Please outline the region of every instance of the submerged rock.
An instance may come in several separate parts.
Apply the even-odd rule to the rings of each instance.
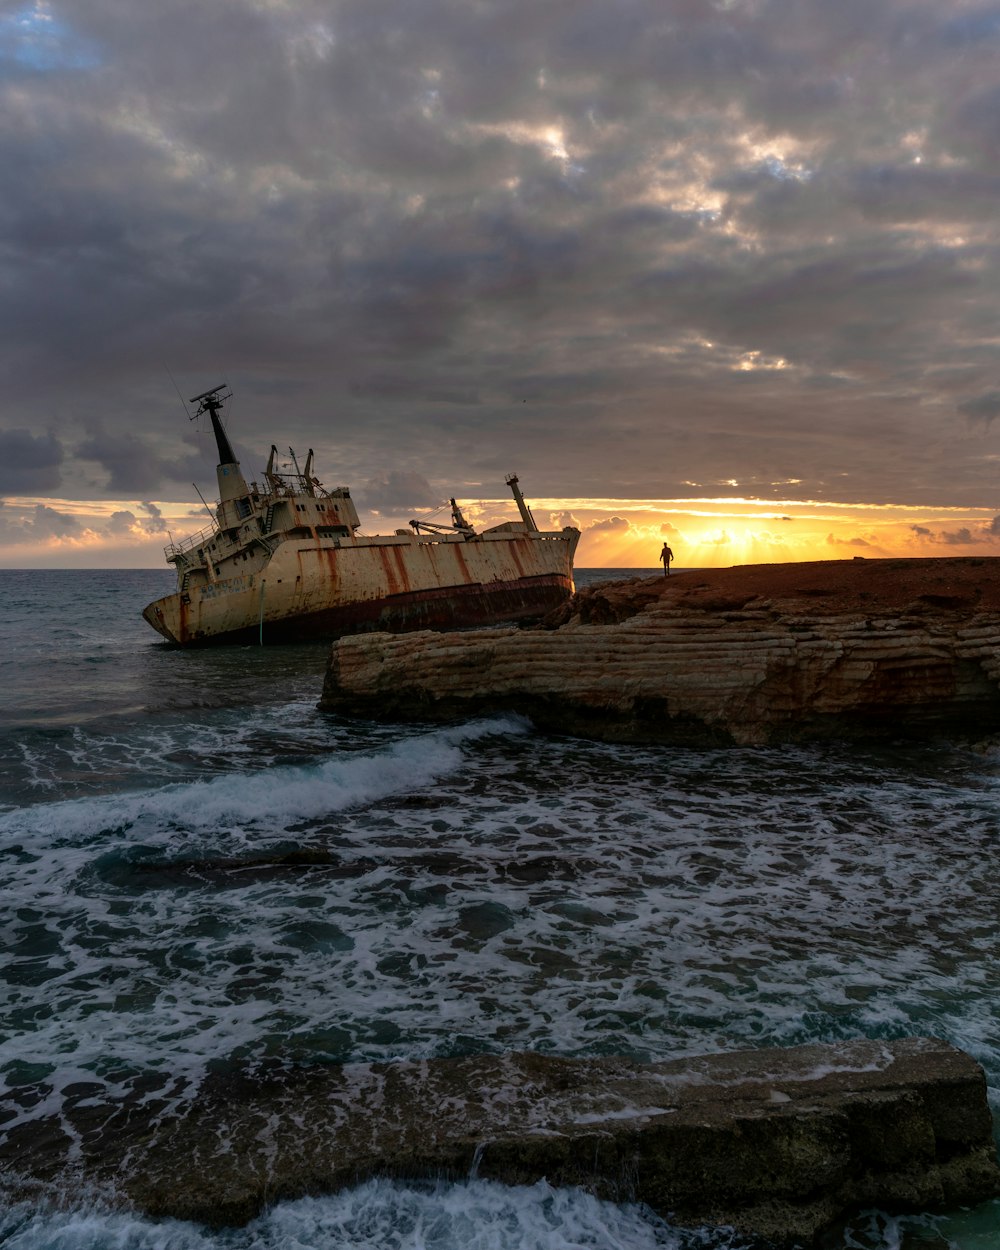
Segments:
[[[725,1225],[784,1244],[809,1242],[834,1222],[861,1206],[924,1210],[976,1203],[1000,1193],[1000,1184],[983,1073],[970,1057],[939,1040],[912,1038],[740,1052],[643,1065],[623,1059],[573,1060],[530,1054],[283,1070],[270,1075],[218,1074],[207,1080],[191,1110],[180,1118],[134,1112],[127,1122],[87,1103],[92,1130],[104,1119],[105,1131],[84,1133],[67,1143],[66,1170],[99,1183],[113,1177],[118,1193],[148,1215],[198,1220],[212,1225],[241,1224],[280,1199],[333,1192],[372,1176],[461,1179],[472,1175],[507,1183],[574,1185],[608,1199],[644,1202],[679,1225]],[[4,1162],[26,1180],[32,1168],[23,1153]],[[47,1177],[57,1181],[50,1157]]]
[[[944,734],[981,737],[1000,728],[1000,560],[996,559],[828,561],[817,564],[754,566],[603,585],[577,595],[536,630],[494,629],[461,634],[372,635],[342,639],[333,646],[320,707],[337,712],[392,719],[447,719],[511,711],[528,715],[543,729],[614,741],[747,745],[826,738],[924,737]]]

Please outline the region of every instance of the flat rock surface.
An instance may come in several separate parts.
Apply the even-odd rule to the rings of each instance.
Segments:
[[[936,1039],[912,1038],[727,1053],[645,1065],[619,1058],[572,1060],[530,1053],[217,1075],[207,1080],[189,1113],[163,1117],[142,1106],[114,1116],[91,1103],[81,1104],[78,1123],[54,1125],[51,1143],[33,1137],[38,1177],[59,1189],[92,1181],[148,1215],[191,1219],[216,1225],[244,1223],[277,1199],[335,1191],[371,1176],[481,1178],[509,1183],[577,1185],[608,1199],[644,1202],[681,1225],[727,1225],[783,1243],[806,1242],[855,1208],[872,1205],[915,1210],[975,1203],[1000,1192],[983,1072],[968,1055]],[[27,1185],[32,1174],[32,1150],[16,1152],[0,1164]],[[60,1132],[72,1129],[57,1167]]]
[[[969,609],[1000,612],[1000,557],[944,557],[938,558],[836,560],[813,562],[749,565],[719,569],[687,571],[664,576],[601,583],[583,590],[545,619],[550,628],[588,611],[588,605],[603,601],[613,605],[621,620],[652,604],[698,611],[727,611],[749,606],[756,600],[776,602],[787,608],[806,606],[811,614],[919,611]]]

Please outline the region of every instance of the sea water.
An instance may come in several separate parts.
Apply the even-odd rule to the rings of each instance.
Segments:
[[[323,645],[182,651],[164,645],[138,616],[143,605],[171,588],[170,571],[0,571],[0,915],[2,926],[1,1133],[54,1113],[81,1088],[109,1103],[141,1091],[182,1112],[207,1073],[228,1069],[535,1050],[561,1056],[627,1055],[650,1061],[737,1048],[930,1034],[960,1045],[985,1066],[994,1108],[1000,1107],[1000,872],[1000,751],[945,744],[863,751],[841,747],[711,750],[615,746],[539,735],[526,720],[501,716],[445,727],[364,723],[316,711],[327,652]],[[306,1250],[547,1250],[740,1245],[726,1232],[681,1232],[643,1208],[601,1202],[579,1191],[486,1183],[421,1185],[375,1180],[338,1195],[278,1204],[244,1229],[223,1232],[116,1212],[89,1196],[11,1205],[0,1215],[0,1245],[18,1250]],[[845,1248],[1000,1247],[1000,1204],[971,1211],[897,1218],[866,1212],[840,1238]],[[233,863],[304,848],[336,854],[338,874],[241,872]],[[583,571],[580,585],[622,572]]]

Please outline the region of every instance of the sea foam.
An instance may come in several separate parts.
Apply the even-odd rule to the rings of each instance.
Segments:
[[[149,790],[39,804],[0,815],[0,838],[9,839],[32,835],[46,839],[56,835],[62,843],[108,833],[121,834],[140,825],[146,830],[179,826],[191,831],[241,832],[263,826],[283,828],[294,822],[319,818],[395,794],[417,791],[463,766],[463,746],[489,736],[510,736],[528,732],[529,723],[519,718],[498,718],[406,737],[377,752],[347,752],[302,766],[277,766],[259,771],[227,773],[207,780],[188,781]]]
[[[0,1239],[7,1250],[587,1250],[729,1250],[746,1244],[730,1232],[683,1231],[672,1228],[645,1208],[602,1201],[576,1189],[554,1189],[543,1181],[529,1187],[509,1187],[482,1181],[415,1186],[375,1179],[334,1195],[278,1204],[245,1228],[212,1232],[173,1219],[154,1223],[138,1216],[92,1209],[72,1211],[34,1210],[24,1207],[0,1218]]]

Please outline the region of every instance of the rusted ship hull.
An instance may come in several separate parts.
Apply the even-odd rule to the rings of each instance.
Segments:
[[[200,646],[269,643],[289,643],[333,639],[355,633],[382,631],[396,633],[422,629],[447,630],[538,618],[559,605],[574,591],[571,580],[556,577],[483,586],[459,586],[441,590],[404,592],[376,602],[337,605],[303,615],[266,619],[213,635],[189,636],[191,629],[182,627],[174,638],[156,621],[154,604],[144,612],[146,620],[169,641],[188,646]]]
[[[570,529],[562,532],[483,534],[470,539],[413,537],[360,539],[337,544],[286,542],[278,548],[265,570],[222,579],[164,597],[149,605],[142,615],[168,641],[183,646],[277,643],[336,638],[346,634],[375,631],[404,632],[419,629],[451,629],[536,618],[560,604],[573,592],[572,564],[578,533]]]
[[[167,641],[184,647],[336,638],[345,634],[378,630],[452,629],[542,616],[573,593],[573,561],[579,530],[540,531],[512,473],[507,478],[520,518],[476,532],[452,497],[450,525],[434,519],[444,506],[390,535],[365,536],[348,486],[325,489],[314,473],[314,451],[310,448],[302,468],[292,448],[284,468],[273,443],[261,484],[246,481],[220,414],[231,393],[223,383],[191,399],[211,421],[219,454],[217,473],[219,496],[211,526],[166,547],[164,554],[177,571],[177,591],[146,606],[142,616]]]

